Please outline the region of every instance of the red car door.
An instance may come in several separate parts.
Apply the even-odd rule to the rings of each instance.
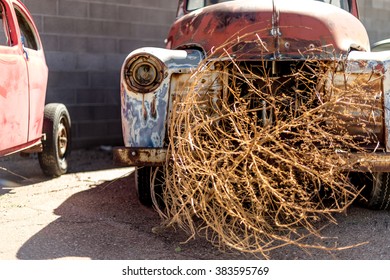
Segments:
[[[6,154],[21,145],[25,144],[28,138],[29,122],[29,91],[28,76],[26,58],[20,43],[15,36],[16,32],[14,18],[12,13],[13,7],[9,6],[8,1],[0,0],[0,155]]]
[[[42,134],[43,119],[43,115],[45,103],[46,90],[48,77],[48,70],[41,42],[36,28],[29,14],[24,7],[19,3],[15,2],[14,5],[15,11],[20,33],[20,38],[23,38],[22,41],[26,61],[29,81],[29,125],[28,142],[34,141],[41,138]]]

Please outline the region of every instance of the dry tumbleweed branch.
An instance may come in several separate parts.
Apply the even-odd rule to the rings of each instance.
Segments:
[[[343,60],[326,61],[310,60],[280,64],[280,69],[266,61],[246,63],[231,58],[212,62],[208,61],[200,66],[181,95],[176,97],[169,126],[169,158],[165,170],[166,184],[163,195],[165,209],[159,212],[165,216],[166,224],[178,225],[191,234],[202,233],[219,246],[228,246],[244,252],[260,253],[266,257],[271,249],[290,244],[306,247],[328,249],[316,243],[306,243],[306,237],[311,236],[321,237],[319,232],[321,225],[320,220],[334,222],[333,213],[344,211],[358,195],[358,191],[350,182],[345,167],[344,152],[361,151],[361,146],[375,141],[375,136],[367,127],[374,102],[368,94],[361,94],[361,80],[347,85],[345,74],[336,75],[336,69],[342,68]],[[363,137],[353,137],[348,130],[351,126],[360,127],[364,130]],[[357,109],[363,117],[352,119],[349,112]]]

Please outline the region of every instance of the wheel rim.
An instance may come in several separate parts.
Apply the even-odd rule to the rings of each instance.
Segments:
[[[59,157],[62,158],[65,156],[67,149],[68,139],[68,135],[66,127],[62,118],[61,121],[58,126],[58,132],[57,136],[58,150]]]

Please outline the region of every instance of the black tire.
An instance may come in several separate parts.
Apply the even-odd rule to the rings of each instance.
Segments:
[[[358,186],[363,187],[363,189],[361,193],[362,197],[358,201],[361,206],[371,209],[376,210],[386,210],[390,209],[390,172],[377,172],[375,173],[357,173],[353,175],[353,183]]]
[[[162,167],[154,167],[146,166],[144,167],[137,167],[135,173],[135,183],[137,195],[140,202],[142,204],[145,206],[150,207],[154,205],[152,195],[154,195],[156,199],[157,205],[154,206],[162,207],[163,203],[162,202],[162,190],[164,182],[164,177]],[[153,183],[154,185],[154,193],[152,193],[152,188]]]
[[[45,134],[45,138],[42,142],[43,146],[43,151],[38,154],[39,163],[44,174],[51,177],[57,177],[66,173],[68,169],[68,161],[67,159],[71,150],[71,122],[69,114],[66,108],[63,104],[52,103],[46,105],[44,111],[43,133]]]

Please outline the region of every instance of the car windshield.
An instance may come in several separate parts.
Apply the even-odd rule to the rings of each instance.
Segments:
[[[225,2],[232,1],[234,0],[188,0],[187,3],[187,9],[188,11],[192,11],[198,9],[211,5],[220,3]],[[348,0],[310,0],[313,1],[318,1],[323,2],[334,5],[340,8],[344,9],[348,11],[350,10],[349,7]]]

